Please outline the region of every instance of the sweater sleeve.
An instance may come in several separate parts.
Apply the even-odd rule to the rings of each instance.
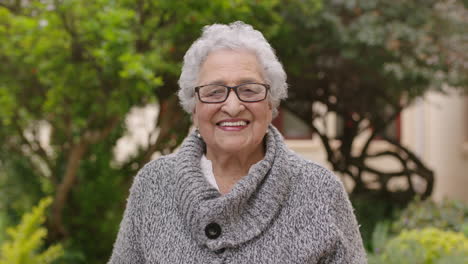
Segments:
[[[137,175],[130,190],[130,193],[123,218],[121,222],[117,238],[113,248],[112,254],[108,264],[143,264],[145,261],[141,246],[140,236],[142,224],[144,205],[144,198],[146,189],[148,185],[145,180],[141,175]]]
[[[363,264],[367,263],[366,255],[356,218],[353,212],[353,209],[343,185],[340,181],[337,181],[337,186],[336,191],[332,200],[331,210],[332,210],[331,214],[334,228],[336,232],[337,238],[334,250],[328,255],[321,259],[320,264]]]

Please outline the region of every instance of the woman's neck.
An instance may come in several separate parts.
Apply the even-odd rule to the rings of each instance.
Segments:
[[[249,153],[227,153],[211,151],[207,149],[206,157],[211,161],[215,178],[221,194],[225,194],[229,192],[233,187],[240,179],[248,174],[250,167],[259,161],[263,159],[264,155],[264,148],[262,143],[260,147]]]

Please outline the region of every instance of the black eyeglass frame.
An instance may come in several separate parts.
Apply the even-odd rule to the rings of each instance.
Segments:
[[[268,91],[270,90],[270,86],[267,84],[252,82],[247,82],[249,83],[244,83],[234,86],[230,86],[219,84],[209,84],[198,86],[197,85],[194,89],[197,94],[200,101],[200,102],[205,103],[211,104],[222,103],[226,101],[229,97],[231,90],[235,90],[234,91],[239,101],[247,103],[253,103],[262,101],[266,99],[268,95]],[[244,85],[248,85],[249,84],[257,84],[265,87],[266,89],[265,96],[263,99],[252,101],[246,101],[241,99],[238,93],[237,88]],[[224,87],[228,89],[228,91],[224,100],[215,102],[211,102],[203,101],[201,98],[199,91],[200,88],[208,86],[213,86],[211,85],[215,85]]]

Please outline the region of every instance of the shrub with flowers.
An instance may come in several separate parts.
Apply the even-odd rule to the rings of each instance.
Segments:
[[[369,253],[369,264],[444,264],[468,264],[468,204],[462,201],[446,200],[439,202],[428,200],[423,201],[416,199],[407,206],[400,214],[398,218],[395,222],[380,222],[374,230],[372,237],[372,243],[373,253]]]
[[[394,222],[392,228],[392,233],[399,233],[403,230],[408,229],[418,229],[428,227],[434,227],[443,230],[448,230],[458,232],[465,232],[465,235],[468,235],[468,204],[464,202],[455,200],[444,200],[440,202],[436,202],[429,200],[422,201],[417,199],[410,203],[406,209],[402,211],[398,221]]]
[[[376,255],[369,256],[369,264],[392,264],[396,263],[403,264],[407,263],[410,264],[464,264],[468,263],[468,239],[463,233],[450,231],[445,231],[431,227],[422,229],[406,230],[402,231],[399,235],[393,238],[388,241],[380,254]]]

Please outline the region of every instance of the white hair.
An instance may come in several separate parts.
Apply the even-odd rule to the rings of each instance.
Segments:
[[[287,91],[286,74],[273,49],[261,33],[250,25],[244,23],[239,20],[228,25],[220,24],[215,24],[203,27],[202,36],[193,43],[185,55],[181,74],[178,83],[180,88],[178,94],[183,109],[192,115],[196,103],[195,92],[194,88],[196,84],[201,67],[206,58],[210,53],[221,49],[242,50],[253,52],[256,56],[262,68],[265,81],[270,87],[269,99],[273,107],[273,116],[276,116],[278,107],[281,100],[287,98]]]

